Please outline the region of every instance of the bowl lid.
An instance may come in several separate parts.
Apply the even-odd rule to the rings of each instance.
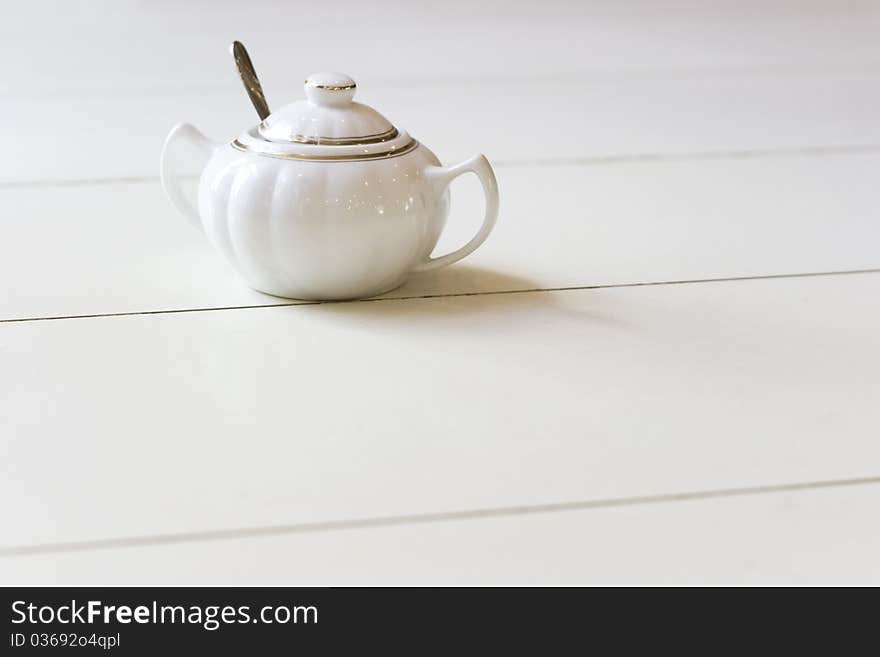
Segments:
[[[273,112],[256,127],[245,132],[232,144],[236,147],[278,157],[337,160],[368,159],[398,155],[411,150],[418,144],[404,132],[399,131],[382,115],[371,107],[352,101],[356,91],[356,82],[346,74],[325,72],[312,74],[305,81],[305,99],[288,104]]]
[[[270,114],[259,126],[259,133],[269,141],[315,144],[340,145],[363,142],[369,140],[387,139],[395,127],[383,116],[371,107],[352,101],[356,91],[356,83],[349,76],[339,73],[315,73],[306,78],[304,86],[306,99],[293,102]]]

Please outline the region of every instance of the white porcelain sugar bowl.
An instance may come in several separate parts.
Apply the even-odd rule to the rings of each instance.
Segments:
[[[447,266],[472,252],[489,236],[498,215],[498,190],[493,170],[483,154],[451,166],[442,166],[434,153],[369,106],[352,101],[357,87],[351,78],[334,72],[310,75],[305,82],[305,98],[274,111],[230,143],[214,144],[188,123],[176,125],[167,137],[161,160],[161,180],[168,197],[181,212],[192,219],[253,288],[272,295],[303,299],[330,300],[352,299],[377,295],[401,285],[411,273]],[[486,194],[485,215],[479,232],[461,248],[441,257],[430,257],[444,228],[449,206],[449,183],[466,172],[476,173]],[[198,212],[182,191],[171,153],[179,140],[189,141],[209,158],[199,178]]]

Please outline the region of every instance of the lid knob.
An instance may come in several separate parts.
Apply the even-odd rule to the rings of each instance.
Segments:
[[[345,106],[351,103],[356,91],[356,82],[351,78],[343,73],[324,72],[310,75],[305,79],[305,93],[309,102],[315,105],[337,107]]]

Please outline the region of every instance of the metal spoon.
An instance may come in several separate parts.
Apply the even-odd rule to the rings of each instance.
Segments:
[[[263,90],[245,46],[240,41],[234,41],[230,47],[230,51],[234,58],[239,73],[248,95],[261,120],[266,119],[271,113],[264,95]]]

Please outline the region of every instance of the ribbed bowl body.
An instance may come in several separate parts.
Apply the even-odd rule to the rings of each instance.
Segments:
[[[199,213],[207,236],[253,288],[276,296],[306,299],[337,300],[373,296],[402,285],[414,264],[424,260],[434,248],[445,223],[449,206],[449,194],[426,177],[425,170],[440,163],[431,151],[421,145],[405,155],[375,160],[340,162],[285,159],[240,150],[229,144],[218,149],[202,173],[199,186]]]

